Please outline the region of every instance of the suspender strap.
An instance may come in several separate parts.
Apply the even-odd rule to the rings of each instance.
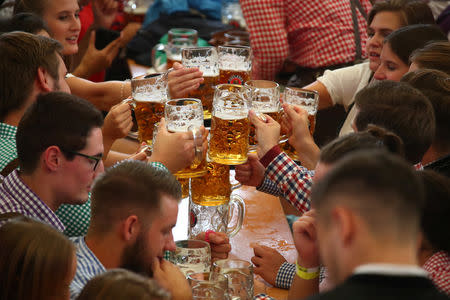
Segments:
[[[361,14],[363,15],[367,22],[367,15],[361,4],[359,0],[350,0],[350,4],[352,13],[352,18],[354,31],[355,39],[355,49],[356,53],[355,58],[355,63],[356,63],[362,60],[362,49],[360,33],[358,23],[358,21],[356,9],[358,9]]]

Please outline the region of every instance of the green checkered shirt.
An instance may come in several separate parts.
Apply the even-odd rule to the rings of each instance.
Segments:
[[[82,205],[62,204],[56,212],[56,214],[65,226],[64,234],[69,237],[85,236],[87,232],[90,223],[91,207],[90,193],[89,198],[87,202]],[[154,167],[160,169],[168,171],[168,170],[162,163],[156,162],[149,163]]]
[[[4,169],[11,161],[17,158],[16,141],[16,137],[17,127],[9,125],[4,123],[0,123],[0,171]]]

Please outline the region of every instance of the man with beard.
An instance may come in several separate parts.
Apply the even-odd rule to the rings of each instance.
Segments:
[[[172,234],[172,228],[176,225],[178,210],[178,203],[181,197],[181,190],[180,185],[174,176],[168,172],[139,161],[125,161],[110,168],[98,178],[94,185],[92,192],[92,210],[90,227],[86,236],[73,239],[77,249],[77,269],[75,277],[71,285],[71,299],[75,299],[89,280],[109,269],[118,268],[124,268],[156,279],[160,285],[167,289],[172,295],[172,299],[191,299],[191,293],[190,288],[184,276],[178,268],[163,258],[165,250],[172,251],[176,249]],[[229,253],[230,247],[227,241],[223,242],[224,237],[219,234],[210,234],[209,239],[211,243],[216,242],[221,245],[212,245],[213,252]]]

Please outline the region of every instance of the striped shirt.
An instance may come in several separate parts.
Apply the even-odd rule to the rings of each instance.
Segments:
[[[75,245],[76,249],[77,264],[77,268],[75,276],[70,286],[70,299],[76,299],[88,281],[94,277],[103,273],[106,272],[106,269],[99,260],[89,248],[85,242],[84,237],[79,237],[75,238],[70,238]]]
[[[17,158],[16,141],[16,137],[17,127],[3,123],[0,123],[0,172],[13,160]]]
[[[0,185],[0,214],[12,212],[16,212],[28,217],[36,219],[52,226],[62,232],[65,228],[63,224],[51,209],[26,185],[19,176],[18,170],[15,170],[5,178]]]

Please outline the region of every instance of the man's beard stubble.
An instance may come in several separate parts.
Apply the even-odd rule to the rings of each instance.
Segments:
[[[139,234],[134,244],[129,246],[125,247],[121,260],[121,265],[120,267],[139,274],[150,277],[153,277],[152,262],[149,256],[149,251],[146,247],[147,243],[145,234]]]

